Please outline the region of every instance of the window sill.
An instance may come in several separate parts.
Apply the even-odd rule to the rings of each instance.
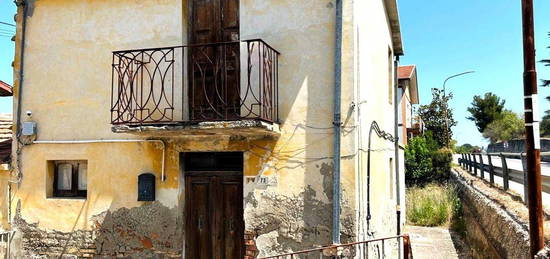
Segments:
[[[78,201],[85,201],[88,199],[84,197],[47,197],[46,200],[61,200]]]

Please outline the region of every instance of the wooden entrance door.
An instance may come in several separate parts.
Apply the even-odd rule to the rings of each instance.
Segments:
[[[186,172],[186,188],[185,192],[186,198],[185,212],[186,216],[185,247],[186,258],[201,259],[241,259],[244,255],[244,235],[242,173],[224,172]]]
[[[193,46],[189,48],[189,86],[190,114],[191,120],[224,120],[237,118],[240,114],[240,56],[239,31],[239,0],[190,0],[190,42]]]

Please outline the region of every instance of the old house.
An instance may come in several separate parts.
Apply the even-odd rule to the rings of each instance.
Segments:
[[[422,120],[413,113],[413,106],[419,104],[419,93],[417,75],[417,69],[415,65],[399,66],[398,69],[398,95],[400,108],[398,117],[399,121],[400,131],[398,136],[402,144],[407,144],[408,140],[423,133],[424,126]]]
[[[105,256],[134,257],[236,258],[273,255],[337,243],[344,243],[398,235],[404,220],[400,210],[404,207],[403,158],[397,150],[397,59],[403,52],[396,0],[341,1],[337,0],[282,1],[278,0],[120,0],[116,1],[60,0],[17,0],[17,30],[14,69],[14,105],[17,133],[14,142],[8,212],[0,214],[11,232],[8,249],[13,257],[74,255],[81,257]],[[371,256],[396,255],[400,249],[395,240],[361,247]]]

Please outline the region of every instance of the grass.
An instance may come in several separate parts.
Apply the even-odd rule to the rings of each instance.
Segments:
[[[460,200],[456,189],[453,185],[447,184],[429,184],[424,186],[415,186],[408,188],[406,195],[407,207],[407,219],[409,224],[421,226],[436,226],[453,227],[455,219],[460,219],[462,209]]]

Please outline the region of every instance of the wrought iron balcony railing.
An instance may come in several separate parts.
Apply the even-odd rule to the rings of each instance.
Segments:
[[[278,121],[278,58],[279,52],[260,39],[235,42],[229,42],[119,51],[113,51],[112,72],[111,121],[114,124],[140,125],[147,124],[166,124],[188,122],[221,121],[252,119],[274,122]]]

